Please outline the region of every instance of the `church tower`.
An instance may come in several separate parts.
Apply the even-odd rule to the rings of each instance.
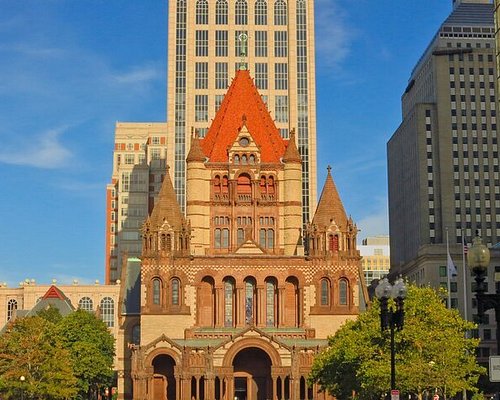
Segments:
[[[356,248],[356,224],[347,216],[329,170],[320,202],[311,224],[304,231],[302,221],[302,158],[298,150],[294,130],[286,140],[281,136],[247,69],[239,69],[236,74],[206,135],[202,137],[193,129],[186,161],[186,208],[183,214],[168,173],[165,174],[158,200],[142,231],[144,241],[141,262],[141,287],[140,342],[130,346],[131,359],[118,379],[126,398],[138,400],[175,399],[225,400],[234,398],[252,400],[279,399],[332,400],[315,386],[308,388],[307,379],[315,355],[328,344],[327,337],[335,332],[347,319],[355,319],[364,303],[359,253]],[[126,315],[122,328],[123,338],[131,337],[137,320],[128,324]]]

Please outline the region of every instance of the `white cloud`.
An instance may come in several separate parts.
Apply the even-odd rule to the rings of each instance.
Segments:
[[[22,165],[48,169],[52,169],[65,166],[67,162],[72,156],[71,151],[66,148],[59,141],[60,137],[67,128],[63,127],[49,130],[37,137],[32,138],[28,141],[24,140],[20,141],[10,148],[5,151],[0,152],[0,161],[7,164]]]
[[[121,84],[131,84],[148,82],[154,80],[161,78],[161,74],[160,70],[156,67],[150,66],[142,66],[144,67],[134,68],[133,70],[121,73],[114,74],[114,80]]]
[[[324,66],[338,68],[348,55],[355,31],[353,28],[349,27],[346,21],[346,15],[339,6],[337,0],[316,0],[316,48],[318,60],[318,67]]]

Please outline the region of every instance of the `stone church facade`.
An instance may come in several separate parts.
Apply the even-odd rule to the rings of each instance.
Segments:
[[[363,296],[359,253],[356,248],[357,227],[346,214],[329,170],[313,220],[304,228],[302,224],[302,167],[294,132],[288,140],[282,139],[248,71],[240,70],[236,75],[205,137],[200,139],[194,132],[187,160],[186,209],[184,214],[177,202],[170,176],[166,173],[155,207],[142,228],[143,248],[140,264],[140,313],[122,313],[118,338],[119,375],[118,390],[120,398],[143,400],[235,400],[330,399],[327,395],[307,385],[307,378],[315,355],[327,345],[327,336],[332,334],[348,319],[356,319]],[[123,268],[122,282],[127,282],[127,268]],[[128,294],[122,289],[122,304]]]

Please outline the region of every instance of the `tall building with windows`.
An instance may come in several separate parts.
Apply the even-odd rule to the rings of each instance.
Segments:
[[[388,143],[389,214],[390,226],[391,272],[407,276],[418,284],[446,285],[447,243],[453,261],[458,269],[458,277],[452,277],[451,294],[451,306],[459,308],[468,319],[473,319],[477,311],[471,297],[471,281],[463,265],[462,241],[469,243],[477,230],[489,247],[500,241],[500,187],[497,122],[495,46],[494,5],[488,0],[455,0],[450,15],[443,23],[413,70],[407,87],[402,96],[403,121]],[[485,339],[491,331],[491,326],[481,326],[481,339]],[[493,272],[490,277],[490,290],[494,290]],[[486,346],[484,356],[488,351],[487,340],[480,345]]]
[[[142,245],[142,240],[140,236],[140,229],[145,219],[152,210],[155,198],[159,192],[160,187],[166,171],[167,123],[117,123],[115,129],[115,143],[113,155],[113,169],[111,181],[107,186],[106,197],[105,279],[108,284],[120,279],[123,260],[127,257],[135,257],[141,255]]]
[[[287,1],[283,0],[177,0],[169,2],[168,43],[168,98],[167,119],[169,123],[168,162],[172,169],[173,182],[181,207],[185,208],[186,160],[193,126],[200,136],[204,137],[238,68],[242,65],[250,71],[257,87],[283,138],[288,138],[290,130],[295,128],[299,152],[302,159],[302,189],[303,223],[310,222],[316,201],[316,115],[315,90],[314,5],[314,1],[298,0]]]

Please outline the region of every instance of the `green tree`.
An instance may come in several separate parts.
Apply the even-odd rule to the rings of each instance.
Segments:
[[[78,380],[78,393],[81,398],[87,398],[95,396],[100,387],[111,385],[113,378],[114,339],[103,321],[99,319],[92,313],[82,310],[77,311],[68,315],[59,323],[58,328],[59,333],[63,339],[63,345],[70,353],[70,357],[74,366],[74,373]]]
[[[431,288],[420,288],[410,285],[405,305],[405,317],[404,328],[395,334],[396,362],[396,386],[404,394],[416,394],[421,398],[426,391],[433,391],[437,388],[439,393],[446,398],[464,390],[474,391],[479,375],[485,373],[485,369],[477,364],[475,354],[479,339],[467,338],[467,332],[476,326],[462,319],[456,310],[449,310],[444,306],[441,296]],[[390,389],[390,332],[380,332],[380,305],[376,300],[369,310],[359,316],[357,320],[348,322],[337,331],[335,335],[329,338],[329,346],[315,359],[309,381],[319,383],[321,387],[341,399],[352,397],[354,391],[360,399],[377,399]]]
[[[56,332],[54,324],[39,316],[17,319],[7,327],[6,332],[0,336],[0,392],[5,399],[19,399],[21,391],[25,393],[25,398],[34,399],[66,399],[72,397],[76,394],[76,380],[73,375],[72,365],[69,356],[69,352],[62,347],[60,339]],[[24,383],[20,379],[21,375],[25,377]]]
[[[42,310],[37,313],[37,317],[38,316],[45,319],[50,322],[57,325],[62,319],[63,318],[58,308],[53,306],[54,305],[49,305],[47,308]]]

